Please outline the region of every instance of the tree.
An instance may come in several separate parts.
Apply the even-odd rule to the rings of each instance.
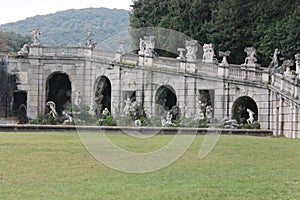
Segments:
[[[19,51],[22,46],[27,43],[30,43],[31,41],[31,37],[29,36],[24,36],[20,34],[11,31],[7,32],[4,32],[0,30],[0,52],[15,52]]]
[[[292,58],[294,54],[299,53],[299,38],[300,14],[299,8],[300,2],[293,0],[255,0],[251,1],[237,0],[146,0],[134,0],[130,18],[131,28],[149,27],[148,26],[169,28],[186,34],[196,40],[201,44],[206,43],[213,43],[216,52],[230,49],[231,53],[229,60],[232,63],[243,63],[245,57],[244,48],[252,46],[257,49],[258,58],[261,62],[263,66],[267,66],[270,61],[270,56],[276,48],[279,48],[286,57]]]

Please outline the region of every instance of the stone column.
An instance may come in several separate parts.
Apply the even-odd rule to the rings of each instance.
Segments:
[[[300,75],[300,54],[296,54],[295,56],[296,64],[296,72],[298,79]]]
[[[293,107],[292,112],[293,110],[292,125],[293,123],[292,128],[292,138],[299,138],[298,132],[300,131],[300,130],[297,130],[297,124],[299,123],[297,118],[298,110],[297,105],[293,103]]]

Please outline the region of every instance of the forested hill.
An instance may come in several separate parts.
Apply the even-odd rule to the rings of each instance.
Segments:
[[[77,46],[85,43],[85,39],[87,31],[91,31],[93,40],[99,43],[107,38],[120,32],[128,30],[129,26],[129,16],[128,11],[120,9],[96,8],[88,8],[86,9],[81,9],[77,10],[73,9],[64,11],[57,12],[53,14],[35,16],[13,23],[4,24],[0,26],[0,30],[7,31],[13,31],[25,35],[30,35],[33,27],[38,27],[42,32],[40,39],[42,44],[46,46]]]

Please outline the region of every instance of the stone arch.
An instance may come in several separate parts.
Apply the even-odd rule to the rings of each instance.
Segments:
[[[238,122],[239,123],[247,123],[246,121],[249,117],[249,112],[248,114],[247,109],[249,109],[254,112],[253,118],[254,116],[254,121],[258,121],[258,108],[256,103],[251,97],[247,96],[241,96],[234,101],[232,108],[232,119],[236,119]]]
[[[161,85],[156,92],[155,100],[155,104],[156,114],[159,115],[165,115],[165,111],[167,111],[171,110],[171,112],[177,112],[173,114],[173,118],[175,114],[178,116],[179,116],[179,109],[177,105],[177,98],[176,93],[172,86],[168,85]]]
[[[112,91],[111,87],[111,83],[109,79],[105,76],[101,76],[96,79],[94,88],[95,94],[94,102],[95,104],[95,113],[98,118],[102,113],[102,112],[106,107],[111,113],[111,91]]]
[[[71,82],[69,76],[65,73],[61,71],[57,71],[52,73],[48,76],[48,77],[46,81],[46,102],[51,101],[55,103],[56,107],[56,111],[60,114],[62,114],[62,111],[66,109],[70,106],[72,101],[71,102],[72,89]],[[46,113],[49,111],[47,107],[46,108]]]

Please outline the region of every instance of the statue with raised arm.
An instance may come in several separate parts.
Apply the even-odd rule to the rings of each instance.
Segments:
[[[274,53],[272,57],[271,56],[272,60],[271,63],[269,65],[268,69],[270,72],[271,70],[273,74],[274,70],[278,68],[279,66],[279,56],[280,52],[279,49],[276,48],[274,51]]]
[[[33,28],[32,31],[34,43],[33,41],[32,46],[36,46],[40,45],[40,41],[39,38],[41,33],[42,33],[39,28]]]
[[[86,38],[85,47],[88,48],[94,49],[96,46],[96,42],[93,41],[91,35],[92,37],[92,33],[89,31],[88,30]]]
[[[197,47],[198,43],[196,40],[192,40],[190,41],[185,41],[186,51],[187,49],[186,58],[189,61],[196,61],[197,57],[198,45]]]
[[[58,115],[57,111],[56,110],[56,106],[54,102],[53,101],[49,101],[45,104],[49,107],[50,110],[48,114],[50,116],[54,119],[56,120]]]
[[[246,120],[248,124],[253,124],[254,118],[254,112],[252,110],[248,109],[245,110],[248,112],[249,116],[250,117]]]
[[[245,61],[244,65],[255,65],[257,61],[256,49],[253,47],[246,47],[244,50],[244,51],[247,55],[246,59],[245,57]]]
[[[212,43],[208,44],[204,44],[203,47],[203,57],[202,62],[207,63],[214,63],[215,59],[215,57],[214,59],[215,55]]]

